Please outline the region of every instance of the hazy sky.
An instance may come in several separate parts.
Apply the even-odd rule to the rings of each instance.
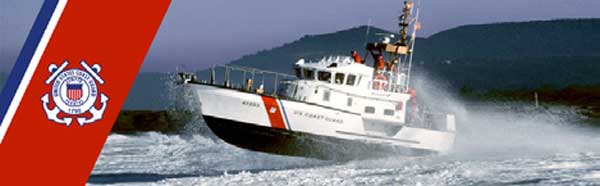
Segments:
[[[184,64],[189,68],[202,68],[214,63],[224,63],[259,50],[272,48],[297,39],[306,34],[321,34],[367,24],[371,19],[372,25],[389,30],[396,30],[396,17],[400,12],[402,0],[275,0],[172,0],[172,4],[153,44],[142,71],[173,71],[177,64]],[[600,18],[600,0],[422,0],[422,19],[423,27],[421,36],[428,36],[434,33],[461,25],[513,21],[540,20],[563,18]],[[39,0],[0,0],[0,71],[7,71],[13,64],[43,1]]]

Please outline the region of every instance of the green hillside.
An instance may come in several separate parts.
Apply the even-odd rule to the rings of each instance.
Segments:
[[[515,89],[534,88],[546,85],[561,87],[573,84],[600,84],[600,23],[600,19],[574,19],[569,20],[539,21],[462,26],[435,34],[428,38],[418,39],[415,54],[416,70],[434,77],[439,81],[447,82],[451,87],[458,89],[465,86],[480,91],[485,91],[495,89]],[[246,56],[232,62],[232,64],[261,68],[280,72],[291,73],[292,66],[299,58],[312,59],[319,59],[325,55],[338,54],[347,55],[350,50],[360,49],[364,48],[365,34],[367,30],[367,26],[362,26],[334,33],[304,37],[298,40],[273,49]],[[372,41],[376,39],[375,33],[389,33],[388,31],[371,27],[368,40]]]
[[[569,20],[538,21],[511,23],[504,23],[462,26],[435,34],[429,37],[425,42],[421,44],[427,52],[422,54],[427,54],[427,60],[453,59],[468,58],[501,59],[518,59],[526,57],[533,58],[567,56],[565,57],[578,56],[600,56],[600,19],[573,19]]]
[[[600,85],[600,57],[594,56],[584,56],[570,57],[563,56],[559,57],[526,57],[514,59],[462,59],[452,60],[449,64],[445,62],[434,62],[416,66],[425,71],[426,71],[438,81],[448,82],[455,90],[462,88],[468,88],[478,92],[484,92],[492,90],[512,90],[533,89],[545,86],[551,86],[559,88],[563,88],[572,85]]]
[[[545,86],[552,86],[558,88],[574,85],[600,85],[600,19],[539,21],[462,26],[435,34],[427,38],[418,39],[415,55],[415,74],[427,74],[439,82],[445,83],[457,91],[461,89],[480,92],[486,92],[492,90],[506,90],[533,89]],[[367,36],[367,26],[361,26],[333,33],[318,35],[307,35],[297,40],[272,49],[258,52],[230,62],[235,65],[239,65],[292,74],[292,65],[299,59],[317,60],[328,55],[348,55],[350,50],[359,50],[362,54],[365,41],[374,41],[379,38],[375,33],[391,33],[384,30],[371,27]],[[171,94],[176,90],[171,83],[174,76],[164,73],[140,73],[123,108],[129,110],[161,110],[173,103]],[[0,89],[5,84],[6,74],[0,74]]]
[[[373,41],[378,38],[375,34],[382,33],[389,33],[391,32],[373,27],[362,26],[332,33],[320,35],[307,35],[293,42],[285,44],[282,46],[274,48],[270,50],[264,50],[252,55],[247,55],[237,60],[231,62],[230,64],[246,66],[284,73],[292,73],[292,65],[301,58],[309,60],[318,60],[325,56],[334,55],[349,55],[351,50],[356,50],[362,54],[364,53],[365,41]],[[367,29],[369,34],[367,35]]]

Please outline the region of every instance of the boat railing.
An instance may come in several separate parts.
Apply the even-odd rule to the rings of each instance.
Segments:
[[[286,86],[290,80],[296,79],[296,77],[288,74],[271,71],[239,66],[227,65],[213,65],[213,67],[208,70],[198,72],[195,76],[185,73],[180,74],[181,78],[184,83],[191,83],[213,85],[242,91],[274,96],[278,96],[285,84]]]
[[[384,72],[379,72],[374,76],[375,78],[371,80],[368,81],[368,86],[369,90],[386,92],[399,93],[406,92],[406,83],[406,77],[405,73],[399,73],[388,71],[382,71]],[[382,78],[377,78],[380,77]]]

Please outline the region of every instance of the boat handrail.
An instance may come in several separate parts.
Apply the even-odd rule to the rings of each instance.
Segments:
[[[249,92],[266,95],[277,96],[278,94],[279,85],[284,81],[288,81],[291,79],[296,79],[296,77],[288,74],[271,71],[239,66],[229,65],[219,65],[215,64],[210,69],[210,81],[197,81],[197,77],[186,73],[180,74],[184,83],[195,83],[212,85]],[[256,76],[262,77],[262,81],[255,81]],[[217,83],[217,77],[225,79],[221,79],[223,83]],[[232,74],[237,72],[242,72],[239,77]],[[256,88],[256,82],[260,82]],[[268,91],[265,89],[272,89],[272,91]],[[273,81],[273,84],[266,82]],[[216,72],[218,68],[219,73]]]
[[[277,72],[273,71],[264,70],[255,68],[239,66],[237,65],[215,65],[214,64],[213,69],[216,67],[220,67],[238,70],[238,71],[242,71],[250,73],[254,72],[254,73],[273,74],[277,75],[278,76],[288,77],[292,78],[296,78],[295,76],[284,73]]]

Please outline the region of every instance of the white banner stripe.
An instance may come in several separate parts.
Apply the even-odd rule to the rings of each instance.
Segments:
[[[24,94],[28,86],[39,63],[49,41],[62,14],[65,7],[67,3],[67,0],[59,0],[55,10],[46,28],[38,46],[24,75],[22,80],[18,87],[13,99],[9,106],[5,116],[0,126],[0,144],[1,144],[8,129],[11,123],[17,109],[20,104]]]

